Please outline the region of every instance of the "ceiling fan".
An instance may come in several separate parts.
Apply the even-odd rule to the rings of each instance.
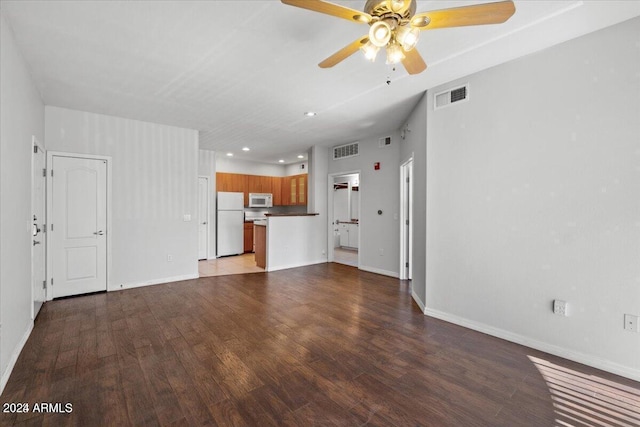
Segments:
[[[354,9],[321,0],[280,0],[285,4],[302,8],[334,16],[358,23],[370,25],[369,33],[348,45],[318,64],[322,68],[332,67],[361,49],[366,58],[373,62],[380,48],[385,47],[388,65],[401,62],[409,74],[417,74],[425,70],[427,66],[418,51],[414,48],[418,42],[420,31],[425,30],[455,27],[503,23],[515,13],[515,6],[512,0],[424,12],[416,14],[416,0],[367,0],[363,12]]]

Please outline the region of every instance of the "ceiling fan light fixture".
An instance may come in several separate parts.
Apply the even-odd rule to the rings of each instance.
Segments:
[[[400,11],[404,6],[405,1],[403,0],[388,0],[388,6],[391,11],[396,12]]]
[[[403,49],[407,52],[411,50],[416,46],[419,39],[420,31],[419,29],[410,27],[406,25],[398,28],[397,33],[397,40],[401,45]]]
[[[392,34],[392,30],[390,26],[387,22],[383,21],[378,21],[371,25],[369,33],[369,39],[371,43],[378,47],[382,47],[386,45],[390,41]]]
[[[368,41],[366,44],[361,47],[362,52],[363,51],[365,58],[371,62],[374,62],[376,58],[377,54],[380,49],[381,48]]]
[[[396,64],[402,61],[405,57],[404,53],[401,47],[396,43],[390,43],[386,49],[387,55],[387,59],[386,64]]]

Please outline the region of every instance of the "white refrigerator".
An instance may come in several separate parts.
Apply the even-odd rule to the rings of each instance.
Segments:
[[[240,254],[244,253],[244,193],[240,192],[217,192],[217,257],[223,256]]]

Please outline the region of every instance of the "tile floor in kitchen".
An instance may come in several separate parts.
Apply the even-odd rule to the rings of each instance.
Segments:
[[[247,253],[242,255],[222,257],[217,259],[199,261],[199,273],[200,277],[205,277],[238,274],[253,273],[264,272],[265,270],[256,266],[254,253]]]

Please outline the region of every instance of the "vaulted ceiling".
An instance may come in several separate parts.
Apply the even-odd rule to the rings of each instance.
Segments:
[[[233,154],[238,158],[268,162],[291,161],[314,145],[334,145],[400,128],[422,93],[429,88],[640,15],[640,1],[516,1],[516,14],[505,24],[424,31],[417,48],[429,66],[425,72],[410,77],[403,68],[386,65],[382,56],[372,65],[358,52],[333,68],[321,69],[316,64],[367,32],[368,26],[297,8],[273,1],[1,1],[1,11],[7,18],[45,104],[195,129],[200,131],[200,147]],[[418,12],[481,3],[486,1],[417,1]],[[333,1],[355,9],[363,9],[363,1]],[[317,111],[317,117],[304,117],[305,111]]]

